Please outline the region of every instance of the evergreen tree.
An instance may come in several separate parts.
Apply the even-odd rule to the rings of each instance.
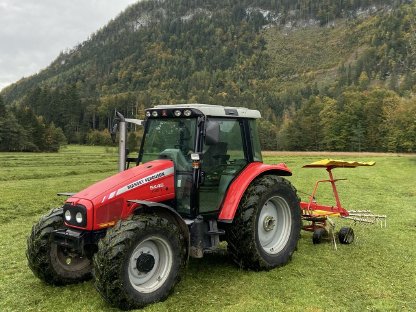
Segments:
[[[0,94],[0,118],[4,117],[6,114],[6,107],[2,96]]]
[[[0,118],[0,151],[32,151],[38,149],[31,141],[29,136],[27,132],[18,122],[18,121],[12,112],[7,112],[4,118]]]

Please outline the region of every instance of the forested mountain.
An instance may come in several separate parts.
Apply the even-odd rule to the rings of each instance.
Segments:
[[[128,116],[141,117],[144,108],[157,104],[194,102],[255,108],[260,110],[264,118],[260,125],[263,149],[316,150],[341,150],[411,152],[416,151],[416,30],[416,2],[400,0],[293,0],[146,0],[131,6],[84,42],[70,50],[61,53],[49,67],[2,90],[1,95],[9,107],[28,108],[46,121],[62,128],[69,142],[91,143],[91,137],[109,127],[116,108]]]

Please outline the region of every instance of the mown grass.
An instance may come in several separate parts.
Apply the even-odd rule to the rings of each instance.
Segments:
[[[239,269],[224,255],[213,255],[197,260],[192,258],[173,294],[166,301],[146,307],[143,311],[385,311],[416,311],[416,244],[416,157],[381,156],[361,157],[343,156],[342,158],[377,162],[376,166],[353,169],[335,169],[335,176],[349,179],[338,184],[343,204],[349,209],[370,209],[377,213],[388,215],[388,227],[383,229],[375,226],[354,226],[357,237],[356,243],[348,246],[339,245],[336,252],[329,243],[314,246],[311,241],[311,233],[303,232],[298,249],[289,265],[266,272],[252,272]],[[25,256],[26,238],[39,216],[62,202],[55,194],[62,191],[73,192],[116,172],[116,151],[97,147],[69,147],[58,154],[26,154],[4,153],[0,155],[0,311],[114,311],[100,298],[91,281],[66,287],[53,287],[46,285],[36,278],[28,268]],[[319,156],[297,156],[267,156],[266,163],[285,161],[295,174],[290,179],[300,192],[311,192],[315,180],[327,178],[323,169],[302,169],[301,165],[323,158]],[[329,189],[325,188],[318,200],[330,202]]]

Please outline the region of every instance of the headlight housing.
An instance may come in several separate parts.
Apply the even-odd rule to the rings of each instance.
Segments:
[[[86,227],[87,223],[87,214],[86,207],[82,205],[78,204],[79,205],[72,205],[68,203],[63,206],[64,219],[65,221],[68,225],[72,225],[78,227]]]

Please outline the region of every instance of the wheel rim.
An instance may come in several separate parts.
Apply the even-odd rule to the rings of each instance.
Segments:
[[[286,246],[290,236],[292,220],[291,219],[291,212],[290,207],[285,199],[279,196],[274,196],[267,200],[261,209],[258,221],[258,239],[263,250],[268,254],[273,255],[278,253]]]
[[[131,285],[138,291],[142,293],[150,293],[155,291],[163,285],[167,279],[171,270],[173,261],[173,252],[169,243],[163,238],[157,236],[153,236],[147,238],[138,245],[136,247],[130,256],[128,268],[128,274]]]
[[[83,257],[76,253],[71,251],[66,248],[62,246],[58,246],[57,244],[52,244],[51,249],[52,257],[56,259],[56,264],[65,270],[71,272],[75,272],[83,270],[87,268],[91,265],[91,261],[87,257]]]

